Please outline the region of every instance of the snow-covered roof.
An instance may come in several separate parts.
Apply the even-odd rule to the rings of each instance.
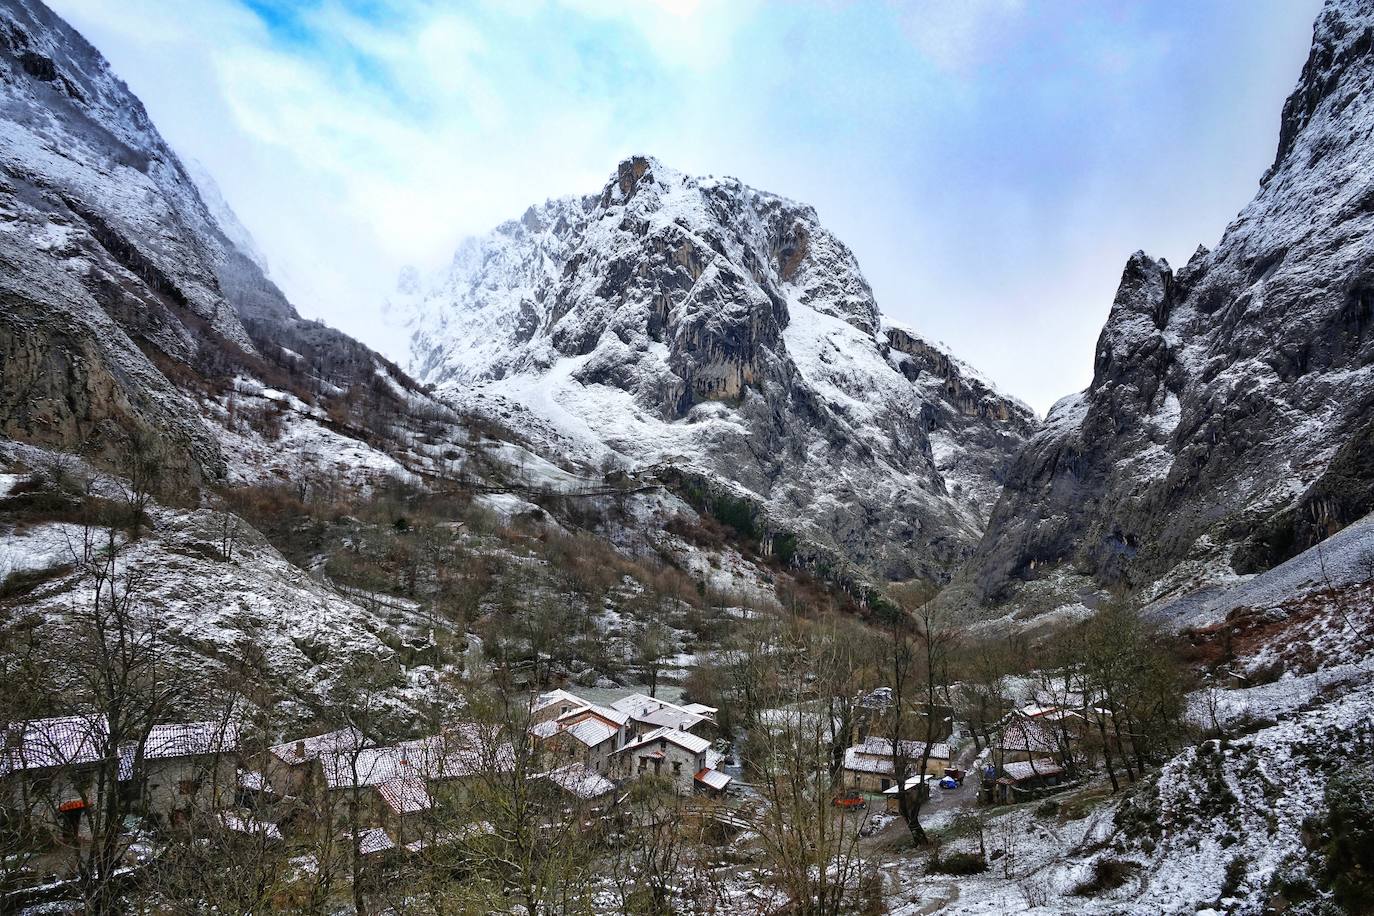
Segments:
[[[893,706],[893,690],[889,687],[878,687],[860,698],[857,705],[864,708],[877,709],[885,709]]]
[[[237,750],[239,733],[237,724],[209,721],[155,725],[145,741],[143,755],[145,759],[156,759],[229,752]]]
[[[996,745],[999,749],[1028,752],[1053,753],[1059,750],[1058,743],[1053,734],[1042,724],[1036,720],[1020,718],[1010,722],[1004,727]]]
[[[434,804],[424,777],[412,776],[396,776],[385,780],[376,786],[378,794],[390,810],[398,814],[408,814],[431,809]]]
[[[562,727],[557,719],[549,719],[533,724],[529,730],[532,735],[538,738],[545,739],[549,738],[559,733]]]
[[[574,738],[586,746],[592,748],[612,739],[618,734],[619,730],[616,726],[596,718],[587,718],[573,724],[565,729],[565,733]]]
[[[563,689],[556,689],[542,694],[537,697],[532,708],[532,712],[539,712],[555,705],[568,705],[570,710],[584,708],[593,704]]]
[[[883,775],[894,773],[893,742],[889,739],[877,736],[870,736],[861,742],[845,750],[844,769]],[[919,762],[926,753],[926,742],[904,740],[902,747],[908,762]],[[928,759],[949,761],[950,757],[949,746],[944,743],[931,743]]]
[[[588,705],[570,711],[554,720],[547,720],[533,724],[528,731],[539,739],[548,739],[560,734],[566,734],[589,748],[593,748],[615,737],[629,720],[629,714],[613,708],[597,705]]]
[[[596,799],[615,790],[615,783],[581,763],[575,762],[560,767],[543,774],[545,778],[569,793],[583,800]]]
[[[32,720],[7,724],[3,736],[3,745],[0,749],[0,772],[57,767],[96,762],[102,759],[108,739],[108,725],[104,715],[77,715]]]
[[[513,765],[513,751],[509,743],[490,747],[491,737],[472,723],[460,723],[445,728],[441,733],[392,745],[325,753],[319,757],[327,786],[332,789],[359,786],[374,786],[394,777],[416,776],[432,780],[458,779],[481,773],[507,769]]]
[[[355,750],[364,744],[364,736],[351,726],[331,732],[306,738],[284,742],[270,748],[270,752],[285,764],[293,766],[318,759],[322,754]]]
[[[606,706],[598,704],[587,704],[586,706],[572,710],[559,717],[559,721],[563,722],[590,715],[594,715],[607,720],[619,726],[623,726],[630,721],[629,713],[611,706]]]
[[[660,727],[642,736],[639,740],[626,745],[616,753],[621,753],[645,746],[663,740],[673,743],[694,754],[704,752],[710,748],[710,741],[690,733],[667,727]]]
[[[940,777],[930,774],[918,774],[907,777],[904,784],[906,791],[915,788],[923,782],[930,782],[938,780]],[[883,791],[883,795],[896,795],[898,792],[898,786],[894,785]]]
[[[389,779],[405,774],[409,767],[403,764],[404,753],[398,746],[365,748],[321,755],[320,760],[326,786],[331,789],[375,786]]]
[[[1032,761],[1023,761],[1006,764],[1002,768],[1005,777],[1017,782],[1036,777],[1041,777],[1057,775],[1065,771],[1062,767],[1050,759],[1039,759]]]
[[[203,721],[188,723],[173,723],[157,725],[151,729],[144,744],[143,759],[150,760],[233,753],[238,747],[238,726],[233,723]],[[132,777],[138,747],[135,743],[126,743],[120,747],[119,780],[126,780]]]
[[[237,784],[241,789],[271,793],[275,791],[270,782],[260,771],[243,769],[238,769],[237,774]]]
[[[359,834],[358,848],[360,854],[366,856],[380,853],[395,849],[396,845],[388,834],[381,828],[367,828]]]
[[[220,821],[226,829],[236,832],[262,836],[269,839],[278,840],[284,839],[279,826],[275,823],[257,820],[251,817],[241,816],[232,812],[222,812],[219,816]]]
[[[640,693],[635,693],[616,701],[612,705],[615,709],[628,714],[636,721],[660,727],[666,727],[684,730],[689,730],[704,722],[710,721],[708,716],[694,712],[684,707]]]
[[[695,774],[695,780],[714,790],[724,790],[734,778],[721,771],[711,768],[704,768]]]

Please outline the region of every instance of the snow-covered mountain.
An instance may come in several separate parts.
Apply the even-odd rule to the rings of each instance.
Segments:
[[[547,461],[502,423],[477,422],[431,397],[395,366],[364,345],[318,322],[303,320],[266,276],[251,240],[209,178],[183,165],[100,54],[38,0],[0,0],[0,604],[10,625],[23,619],[56,643],[73,620],[72,595],[89,586],[87,572],[72,560],[83,526],[126,495],[134,454],[152,494],[140,532],[126,539],[121,563],[139,581],[138,605],[171,637],[177,668],[204,682],[250,660],[299,716],[316,712],[351,661],[372,659],[386,671],[388,706],[402,723],[433,699],[439,642],[462,652],[472,620],[449,613],[469,577],[446,572],[461,567],[502,594],[557,596],[559,606],[599,609],[584,645],[560,651],[560,674],[594,683],[612,666],[623,674],[645,592],[665,571],[634,558],[671,556],[683,574],[675,593],[709,592],[719,604],[709,612],[727,620],[731,602],[774,608],[776,585],[789,579],[752,548],[705,535],[694,507],[653,481],[618,490],[597,467]],[[603,557],[598,573],[615,573],[592,599],[567,583],[574,537],[579,558]],[[474,613],[492,612],[484,586],[463,592]],[[537,530],[552,559],[534,555],[526,531]],[[423,554],[445,573],[425,576],[412,561]]]
[[[1129,260],[1096,352],[1094,380],[1086,391],[1060,401],[1014,465],[974,564],[973,577],[981,598],[1006,598],[1019,582],[1074,568],[1099,585],[1147,586],[1165,576],[1176,585],[1268,569],[1374,509],[1374,109],[1374,8],[1356,0],[1330,0],[1316,22],[1311,54],[1283,111],[1277,155],[1258,192],[1211,251],[1200,248],[1181,270],[1138,251]]]
[[[342,412],[324,424],[326,401],[351,396],[354,413],[359,401],[404,403],[417,395],[403,373],[361,344],[320,324],[302,320],[264,272],[245,233],[210,182],[203,192],[151,122],[143,106],[85,39],[38,0],[13,0],[0,5],[0,433],[39,445],[110,458],[122,452],[131,436],[146,435],[156,443],[169,474],[193,483],[264,473],[262,462],[236,460],[250,451],[226,422],[228,401],[267,387],[281,404],[315,402],[298,415],[324,440],[376,439],[388,430],[347,428]]]
[[[888,578],[941,577],[963,560],[983,529],[1006,462],[1036,425],[1032,411],[997,390],[940,347],[883,318],[851,252],[822,226],[814,209],[727,179],[689,177],[649,157],[625,159],[599,194],[552,200],[460,247],[448,269],[427,281],[409,273],[392,305],[412,326],[411,371],[463,405],[529,416],[526,428],[543,432],[549,446],[584,458],[639,467],[669,463],[710,475],[764,506],[769,522],[829,546]]]

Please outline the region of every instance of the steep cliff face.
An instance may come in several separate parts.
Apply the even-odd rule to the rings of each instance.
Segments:
[[[12,0],[0,5],[0,434],[37,444],[109,458],[121,453],[131,435],[150,436],[162,444],[168,470],[190,481],[221,479],[230,469],[222,446],[225,432],[204,399],[231,390],[240,378],[291,389],[309,399],[397,397],[387,386],[406,385],[403,375],[362,345],[326,327],[301,320],[241,243],[247,238],[216,194],[217,214],[208,209],[192,178],[152,125],[143,107],[93,47],[38,0]],[[226,237],[225,227],[241,236],[239,244]]]
[[[891,578],[942,577],[968,555],[997,492],[1004,462],[1034,427],[1034,416],[935,345],[885,322],[851,252],[822,226],[814,210],[728,179],[691,178],[643,156],[624,160],[600,194],[551,201],[459,248],[450,269],[428,282],[407,276],[394,304],[412,322],[412,369],[422,380],[445,384],[451,396],[478,405],[470,389],[531,411],[589,456],[640,465],[671,462],[714,475],[765,506],[771,517]]]
[[[48,445],[97,453],[115,448],[134,429],[152,433],[169,445],[169,460],[191,474],[218,477],[225,469],[217,446],[193,407],[155,362],[194,366],[209,338],[249,353],[255,349],[229,296],[247,313],[288,314],[290,309],[270,285],[255,283],[245,258],[223,239],[181,166],[155,130],[142,107],[94,49],[40,3],[17,0],[0,9],[0,302],[0,428],[5,434]]]
[[[1004,598],[1016,584],[1067,564],[1101,584],[1147,585],[1185,562],[1224,575],[1269,569],[1374,508],[1374,236],[1374,9],[1357,0],[1330,0],[1316,22],[1312,53],[1284,110],[1277,156],[1257,194],[1210,252],[1200,248],[1181,270],[1139,252],[1130,259],[1096,350],[1094,380],[1085,392],[1060,401],[1015,463],[972,568],[983,598]]]

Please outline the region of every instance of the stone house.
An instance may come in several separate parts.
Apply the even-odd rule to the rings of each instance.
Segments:
[[[871,736],[845,750],[843,768],[845,786],[865,793],[880,794],[896,784],[893,741],[886,738]],[[924,770],[924,774],[939,775],[950,765],[951,751],[946,743],[933,743],[930,747]],[[926,743],[918,741],[903,741],[901,747],[907,760],[909,775],[919,775],[922,758],[926,753]]]
[[[554,720],[571,712],[591,706],[591,703],[565,690],[557,689],[536,696],[531,709],[531,724]]]
[[[153,726],[141,747],[130,742],[119,749],[119,775],[121,790],[136,794],[141,810],[161,825],[176,824],[197,810],[210,810],[230,803],[234,800],[237,765],[238,728],[230,723],[206,721],[202,722],[163,724]]]
[[[579,763],[604,776],[612,771],[612,755],[629,740],[629,715],[617,709],[596,705],[588,705],[568,712],[555,719],[544,720],[531,727],[531,733],[558,759]]]
[[[1066,772],[1054,759],[1042,758],[1008,763],[999,768],[1000,773],[993,782],[984,784],[983,791],[994,803],[1010,803],[1023,801],[1032,796],[1035,790],[1056,787],[1064,780]]]
[[[852,742],[858,743],[871,736],[884,736],[894,731],[896,706],[893,690],[888,687],[878,687],[871,691],[856,695],[853,706],[853,727]],[[928,704],[923,696],[909,699],[903,705],[906,724],[906,731],[928,737],[933,741],[946,741],[953,734],[954,710],[950,704],[938,701]],[[933,721],[927,723],[928,714],[933,716]]]
[[[0,775],[5,796],[0,801],[9,814],[48,828],[58,838],[68,842],[75,842],[90,835],[90,811],[99,803],[101,791],[115,791],[114,776],[108,766],[111,760],[107,719],[102,715],[76,715],[31,720],[7,724],[0,736]]]
[[[681,794],[688,794],[694,791],[698,774],[707,769],[707,755],[711,745],[708,740],[688,732],[662,726],[627,744],[615,752],[617,774],[623,778],[633,778],[650,775],[668,778]]]
[[[1066,749],[1063,745],[1063,732],[1045,720],[1016,715],[1008,719],[994,739],[991,751],[992,764],[1000,767],[1010,763],[1041,758],[1051,758],[1057,763],[1064,763]]]
[[[629,728],[632,739],[637,739],[656,729],[668,728],[710,738],[715,734],[715,717],[717,710],[704,704],[679,705],[640,693],[635,693],[615,701],[610,705],[614,709],[629,716]]]
[[[322,775],[320,761],[323,756],[333,756],[360,748],[366,743],[361,733],[350,727],[306,738],[289,741],[271,747],[265,761],[263,776],[280,796],[301,799],[306,798],[319,786]]]
[[[379,805],[381,825],[397,846],[404,846],[424,839],[430,832],[427,820],[434,807],[434,800],[424,777],[417,775],[397,775],[382,781],[374,787]]]

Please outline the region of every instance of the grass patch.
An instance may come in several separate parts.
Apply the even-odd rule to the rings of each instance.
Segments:
[[[980,853],[972,852],[955,852],[945,856],[932,858],[929,868],[931,872],[949,875],[963,876],[981,873],[987,870],[988,866],[986,859]]]
[[[1091,876],[1078,884],[1071,893],[1078,896],[1092,896],[1119,888],[1132,878],[1140,869],[1140,864],[1127,860],[1105,857],[1094,862]]]

